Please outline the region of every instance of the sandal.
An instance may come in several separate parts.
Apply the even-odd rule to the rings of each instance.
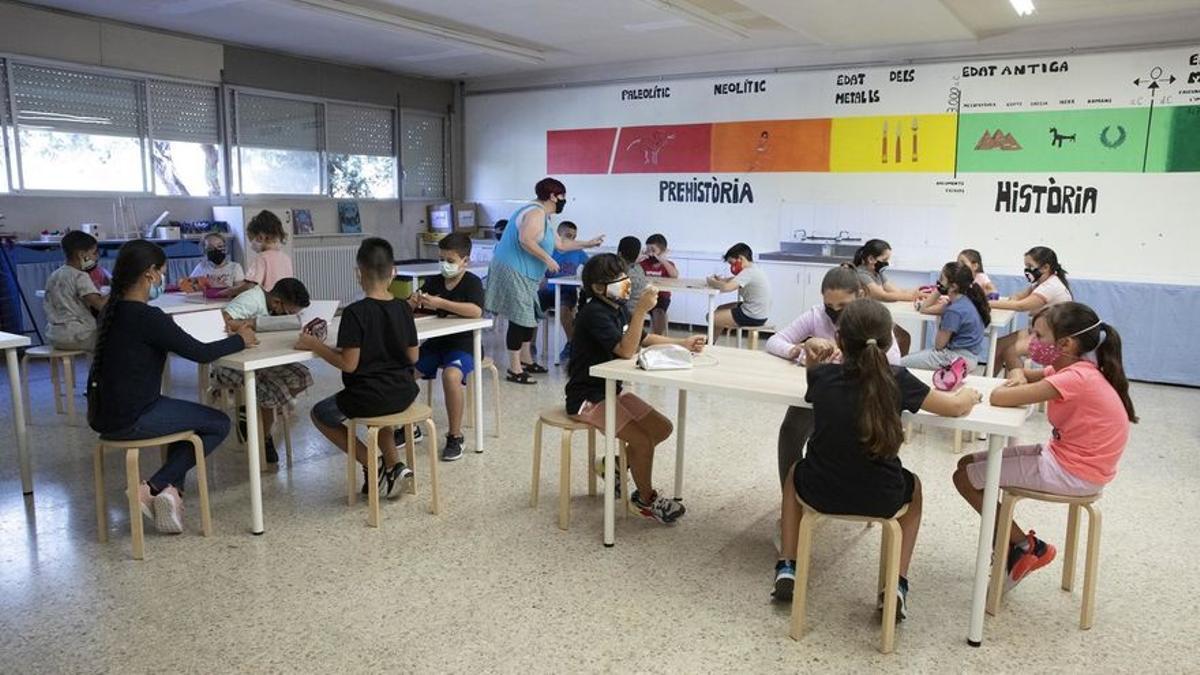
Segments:
[[[529,373],[525,372],[519,373],[515,373],[508,369],[506,377],[506,381],[522,384],[530,385],[537,384],[537,382],[529,378]]]
[[[544,374],[550,372],[546,368],[535,362],[536,363],[522,363],[523,369],[529,373],[538,374]]]

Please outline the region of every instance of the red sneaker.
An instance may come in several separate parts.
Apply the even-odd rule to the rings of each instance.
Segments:
[[[1027,534],[1027,547],[1023,549],[1015,545],[1010,548],[1008,560],[1008,573],[1006,577],[1005,592],[1009,591],[1032,572],[1049,564],[1053,561],[1056,555],[1056,547],[1036,538],[1035,532],[1031,530]]]

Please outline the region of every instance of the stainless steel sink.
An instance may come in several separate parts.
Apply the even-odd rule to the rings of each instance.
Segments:
[[[828,255],[835,257],[853,258],[861,244],[856,243],[848,243],[846,244],[833,244],[830,248]]]
[[[781,243],[781,252],[787,254],[803,256],[819,256],[826,255],[824,248],[828,245],[818,242],[806,242],[786,241]]]

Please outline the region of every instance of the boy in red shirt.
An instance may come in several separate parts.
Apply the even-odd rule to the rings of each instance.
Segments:
[[[667,241],[664,235],[656,233],[646,239],[645,250],[638,263],[642,268],[647,277],[668,278],[679,278],[679,271],[675,264],[668,259],[667,252]],[[650,312],[651,320],[651,334],[664,335],[668,326],[667,313],[671,299],[671,293],[660,291],[658,295],[658,302]]]

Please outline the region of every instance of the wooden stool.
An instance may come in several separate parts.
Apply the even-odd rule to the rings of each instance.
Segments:
[[[50,364],[51,379],[53,387],[55,408],[57,414],[64,414],[63,404],[61,399],[65,399],[68,418],[71,425],[75,424],[75,378],[73,357],[86,355],[87,352],[80,350],[62,350],[56,349],[49,345],[42,345],[26,350],[22,360],[22,370],[26,373],[23,379],[24,395],[26,401],[30,401],[28,388],[29,374],[28,362],[32,359],[48,359]],[[66,392],[64,397],[60,380],[59,369],[60,361],[65,375]]]
[[[355,449],[357,425],[367,426],[367,448],[368,464],[367,468],[368,502],[368,524],[373,527],[379,527],[380,511],[377,477],[379,468],[378,431],[386,427],[406,427],[406,457],[409,468],[413,469],[415,465],[414,425],[422,422],[426,424],[429,440],[426,444],[430,463],[431,501],[429,510],[433,514],[439,514],[439,505],[437,472],[438,460],[437,453],[438,445],[436,428],[432,418],[432,409],[427,405],[415,403],[402,412],[384,416],[350,419],[346,421],[348,446],[346,470],[348,497],[348,504],[353,506],[357,496],[355,469],[357,462]],[[414,495],[418,492],[415,471],[412,482]]]
[[[791,639],[800,640],[805,630],[807,583],[809,572],[813,528],[818,520],[826,518],[835,520],[882,525],[882,547],[879,569],[878,590],[883,593],[882,629],[881,652],[887,654],[894,650],[897,596],[901,542],[901,529],[897,519],[907,511],[907,505],[903,506],[890,518],[882,518],[863,516],[822,514],[798,498],[802,515],[799,527],[795,582],[790,633]]]
[[[475,409],[473,404],[474,394],[474,379],[476,372],[483,370],[489,371],[493,382],[494,428],[493,435],[499,439],[501,430],[500,387],[500,381],[497,367],[491,357],[484,357],[481,364],[468,376],[465,388],[463,428],[473,427]],[[436,380],[428,380],[425,384],[426,404],[432,407],[435,384]]]
[[[101,438],[94,452],[94,475],[97,516],[98,538],[102,543],[107,541],[107,520],[103,462],[104,451],[114,449],[124,449],[126,453],[126,470],[127,490],[132,538],[133,559],[142,560],[144,553],[144,541],[141,508],[138,497],[140,478],[138,450],[160,446],[164,449],[171,443],[186,441],[193,445],[195,453],[195,470],[198,488],[201,518],[201,529],[204,536],[211,536],[211,526],[204,449],[200,438],[192,430],[143,440],[110,440]]]
[[[773,333],[777,332],[774,326],[765,323],[764,325],[755,327],[748,327],[738,326],[736,329],[737,333],[737,346],[739,349],[743,347],[743,331],[749,335],[749,349],[754,350],[758,350],[759,339],[760,333]]]
[[[595,465],[597,430],[588,424],[572,419],[560,405],[541,410],[535,425],[532,464],[532,479],[530,505],[533,509],[538,506],[540,487],[540,471],[543,428],[547,426],[559,428],[561,432],[559,501],[559,529],[568,530],[570,517],[571,451],[573,434],[577,431],[586,431],[588,435],[588,495],[593,496],[597,495]],[[628,513],[630,489],[624,447],[618,458],[619,475],[622,479],[622,496]]]
[[[1061,585],[1062,590],[1070,592],[1073,586],[1078,539],[1080,510],[1088,510],[1089,520],[1082,606],[1079,625],[1081,630],[1090,629],[1094,623],[1096,586],[1102,521],[1100,509],[1095,503],[1102,495],[1068,496],[1010,487],[1002,488],[1002,499],[997,526],[997,535],[994,549],[987,607],[988,613],[994,615],[998,612],[1007,567],[1004,563],[1007,559],[1009,544],[1008,534],[1011,529],[1015,507],[1020,500],[1027,499],[1069,505],[1069,510]]]

